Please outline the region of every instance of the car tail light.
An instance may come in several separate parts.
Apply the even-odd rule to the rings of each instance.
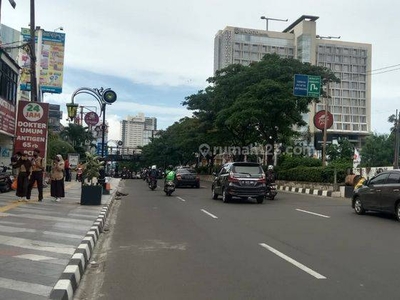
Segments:
[[[261,178],[260,177],[257,181],[260,183],[266,183],[266,178],[264,173],[263,175],[262,173]]]
[[[239,182],[239,180],[235,177],[233,172],[230,172],[229,176],[228,177],[228,182]]]

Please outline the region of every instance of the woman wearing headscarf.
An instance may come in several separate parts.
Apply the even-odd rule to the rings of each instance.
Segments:
[[[12,158],[12,164],[11,162],[13,168],[18,169],[17,182],[16,196],[19,197],[19,202],[26,201],[30,201],[26,199],[28,189],[29,177],[31,173],[32,169],[32,165],[26,153],[17,152]]]
[[[53,197],[52,201],[60,202],[61,198],[65,197],[64,182],[64,167],[65,169],[64,161],[61,155],[59,153],[55,158],[52,165],[50,177],[51,179],[51,197]]]

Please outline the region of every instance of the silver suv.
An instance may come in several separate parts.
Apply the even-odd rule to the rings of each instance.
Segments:
[[[223,202],[227,202],[231,201],[233,197],[238,197],[244,199],[251,197],[256,199],[259,204],[263,203],[266,193],[266,179],[265,174],[260,164],[251,162],[234,162],[223,165],[218,173],[214,173],[215,178],[212,184],[212,198],[217,200],[219,195],[222,195]]]

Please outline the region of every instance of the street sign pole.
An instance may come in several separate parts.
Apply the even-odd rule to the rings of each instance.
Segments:
[[[327,135],[327,126],[328,104],[330,92],[330,85],[328,80],[327,85],[327,93],[325,105],[325,118],[323,134],[323,145],[322,162],[322,166],[325,167],[326,165],[326,153]]]

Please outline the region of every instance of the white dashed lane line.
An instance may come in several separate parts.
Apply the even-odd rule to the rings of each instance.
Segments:
[[[325,218],[330,218],[330,216],[328,216],[312,212],[304,210],[298,209],[296,209],[297,211],[302,212],[313,215]]]
[[[268,245],[264,243],[260,243],[259,245],[264,248],[268,250],[285,260],[290,263],[309,274],[317,279],[326,279],[326,277],[318,273],[302,264],[293,259],[279,251]]]
[[[178,199],[184,202],[186,201],[186,200],[180,197],[175,197]]]
[[[206,214],[215,219],[218,219],[218,217],[203,209],[201,209],[202,212]]]

